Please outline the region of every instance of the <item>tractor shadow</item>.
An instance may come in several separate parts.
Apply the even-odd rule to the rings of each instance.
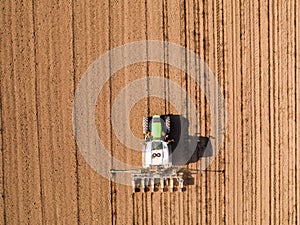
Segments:
[[[169,139],[174,141],[170,143],[172,150],[172,156],[173,164],[177,166],[182,166],[199,161],[201,158],[212,157],[213,153],[212,145],[209,137],[199,136],[195,135],[191,136],[188,131],[189,123],[188,119],[180,115],[170,115],[171,119],[171,130],[169,135]]]
[[[174,141],[170,143],[172,151],[172,157],[173,165],[178,166],[185,166],[191,163],[195,163],[204,158],[212,157],[214,153],[212,144],[211,143],[211,137],[207,137],[198,135],[189,135],[189,123],[188,119],[180,115],[170,115],[171,121],[171,128],[169,136],[169,139]],[[180,170],[183,174],[184,184],[187,186],[195,184],[193,175],[193,171],[184,168]],[[210,171],[205,172],[225,172],[223,171]],[[200,170],[195,171],[200,173]],[[182,190],[184,191],[187,189],[185,188]]]

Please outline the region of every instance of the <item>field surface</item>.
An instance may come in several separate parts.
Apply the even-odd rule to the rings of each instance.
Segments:
[[[273,224],[300,224],[300,1],[271,1],[171,0],[135,0],[125,1],[67,0],[15,1],[3,0],[0,4],[0,78],[0,147],[0,224],[187,224]],[[206,170],[194,174],[194,184],[188,185],[185,192],[132,193],[132,188],[107,179],[95,171],[82,155],[74,136],[72,121],[72,113],[75,91],[89,66],[102,55],[115,47],[141,40],[160,40],[174,43],[193,51],[207,64],[214,74],[224,97],[227,121],[224,139],[221,148]],[[110,121],[113,112],[110,107],[124,87],[138,79],[151,76],[166,78],[165,82],[159,83],[164,95],[160,97],[147,96],[136,103],[131,110],[129,124],[133,134],[142,139],[142,115],[179,113],[171,102],[169,84],[171,80],[188,93],[177,100],[186,107],[179,110],[180,114],[188,120],[191,116],[187,96],[195,103],[197,111],[197,124],[191,124],[201,136],[210,137],[212,120],[209,103],[203,92],[186,73],[168,64],[169,55],[166,47],[163,57],[166,63],[145,62],[133,64],[119,70],[105,83],[98,97],[95,113],[95,123],[100,137],[109,154],[119,160],[135,166],[141,165],[141,153],[127,147],[118,140]],[[125,116],[126,107],[132,96],[126,94],[121,96],[123,106],[116,108],[121,116]],[[196,171],[207,158],[190,163],[187,167]],[[147,79],[142,90],[149,91]],[[120,60],[128,60],[131,55],[124,55]],[[101,157],[93,159],[101,163]]]

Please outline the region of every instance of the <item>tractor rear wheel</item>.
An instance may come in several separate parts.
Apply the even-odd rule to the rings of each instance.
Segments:
[[[149,130],[149,126],[148,117],[144,116],[143,119],[143,134],[147,134]]]
[[[165,120],[166,128],[166,133],[169,134],[171,129],[171,123],[170,116],[166,116]]]

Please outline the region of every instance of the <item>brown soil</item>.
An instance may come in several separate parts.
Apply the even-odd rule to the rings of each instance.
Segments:
[[[224,1],[185,1],[181,0],[125,1],[64,1],[45,0],[41,1],[1,1],[0,52],[1,82],[0,86],[1,114],[0,194],[0,224],[300,224],[300,152],[300,3],[296,1]],[[227,116],[226,134],[222,148],[208,170],[194,175],[194,185],[189,185],[185,193],[137,193],[133,195],[131,187],[117,184],[104,178],[91,169],[76,146],[72,126],[72,107],[75,89],[87,68],[101,55],[113,48],[130,42],[145,40],[164,40],[179,44],[195,52],[207,63],[214,73],[225,97]],[[99,134],[112,155],[125,162],[135,165],[141,162],[134,151],[120,144],[112,132],[109,121],[104,119],[110,117],[110,103],[127,83],[150,74],[165,77],[175,82],[185,89],[197,104],[199,115],[199,134],[209,136],[209,107],[202,92],[194,86],[194,81],[177,69],[159,63],[143,63],[119,70],[98,96],[104,107],[97,106],[96,113]],[[141,137],[141,115],[157,113],[176,113],[174,107],[158,98],[147,98],[140,101],[131,111],[138,116],[130,124],[136,135]],[[201,166],[199,161],[187,166],[193,170]],[[188,111],[184,116],[189,118]]]

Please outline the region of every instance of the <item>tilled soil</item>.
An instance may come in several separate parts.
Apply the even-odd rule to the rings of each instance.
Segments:
[[[299,224],[300,218],[300,165],[300,63],[300,3],[296,1],[185,1],[181,0],[125,1],[64,1],[45,0],[41,1],[1,1],[1,54],[0,58],[1,74],[0,96],[1,100],[1,117],[0,191],[2,195],[0,202],[0,224]],[[214,73],[225,99],[227,125],[223,144],[216,157],[205,171],[195,173],[193,185],[188,185],[185,192],[149,192],[132,194],[131,186],[121,185],[105,178],[94,171],[84,158],[78,148],[73,134],[72,111],[75,90],[88,67],[101,55],[118,46],[140,40],[162,40],[178,44],[198,54]],[[140,78],[152,76],[163,77],[174,82],[184,89],[196,104],[198,123],[189,126],[196,126],[197,133],[205,137],[210,137],[211,116],[209,103],[202,92],[188,75],[168,64],[168,53],[166,49],[165,64],[145,62],[132,65],[117,71],[100,92],[95,113],[98,132],[105,147],[113,157],[131,165],[141,166],[141,153],[127,147],[119,141],[111,126],[111,106],[122,89],[128,84]],[[166,100],[149,96],[138,102],[131,111],[130,127],[135,135],[142,139],[142,116],[156,114],[178,114],[177,110]],[[208,159],[201,159],[186,166],[195,171]],[[161,88],[165,90],[165,98],[169,96],[168,83],[160,83]],[[118,108],[122,114],[131,96],[123,96],[124,108]],[[180,113],[188,120],[191,116],[188,107]],[[186,96],[182,96],[181,103],[186,106]]]

